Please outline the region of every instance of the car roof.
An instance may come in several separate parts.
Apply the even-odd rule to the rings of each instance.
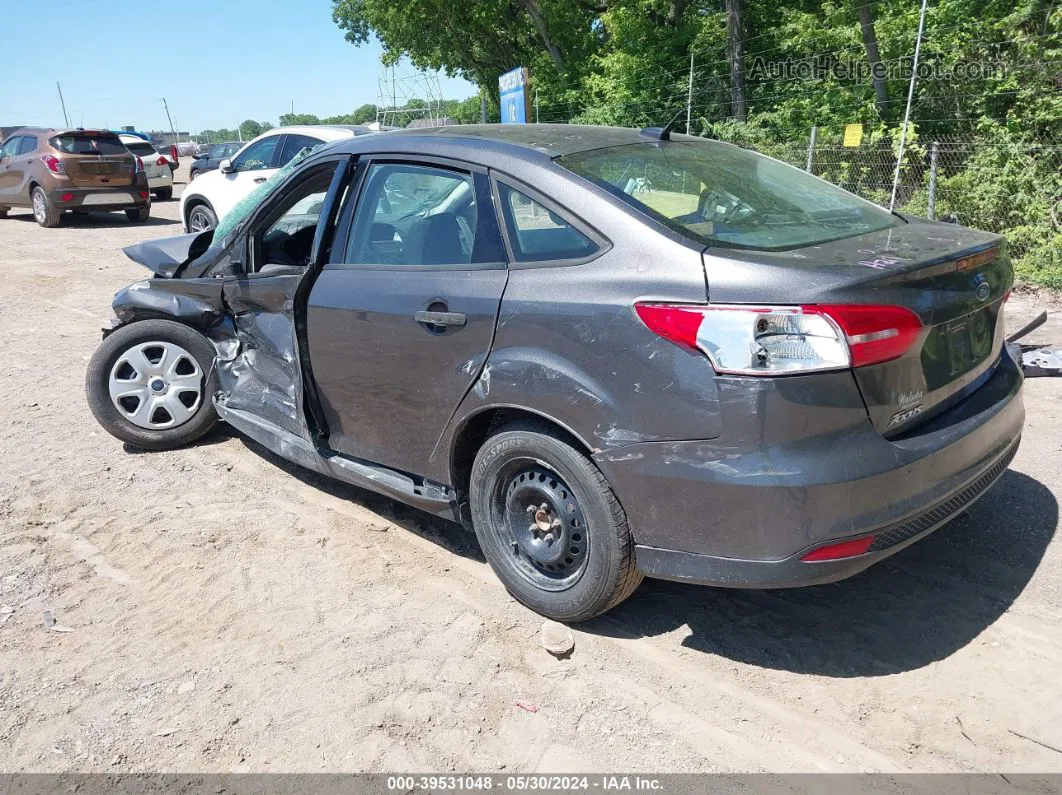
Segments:
[[[365,126],[357,125],[295,125],[275,128],[262,133],[258,138],[262,138],[280,134],[300,134],[323,138],[327,141],[336,141],[370,133],[374,131]]]
[[[437,154],[444,154],[443,150],[452,149],[455,157],[472,146],[480,151],[490,151],[529,160],[551,159],[579,152],[602,148],[650,142],[654,140],[637,129],[589,125],[559,124],[488,124],[484,125],[462,125],[394,130],[373,138],[373,143],[379,144],[386,141],[386,150],[399,151],[403,148],[423,149],[425,144]],[[337,145],[334,149],[347,149],[353,153],[367,149],[370,145],[363,138]],[[704,138],[676,134],[672,134],[672,140],[704,142]]]

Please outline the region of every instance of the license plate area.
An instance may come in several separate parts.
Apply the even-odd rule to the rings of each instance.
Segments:
[[[132,201],[132,197],[128,194],[124,193],[104,193],[100,194],[89,194],[85,196],[82,202],[82,206],[92,206],[122,204]]]
[[[991,355],[994,332],[994,321],[997,314],[989,307],[985,307],[973,313],[946,323],[942,330],[946,341],[951,375],[958,375],[967,371]]]

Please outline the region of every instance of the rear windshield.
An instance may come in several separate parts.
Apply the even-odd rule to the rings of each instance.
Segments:
[[[122,144],[117,135],[111,134],[84,132],[86,133],[68,133],[55,136],[49,141],[52,147],[68,154],[120,155],[126,153],[126,146]]]
[[[899,219],[881,208],[794,167],[738,147],[707,140],[695,142],[639,143],[585,151],[559,157],[558,164],[585,178],[685,236],[706,244],[762,250],[777,250],[807,246],[881,230],[898,223]]]
[[[135,155],[153,157],[158,154],[152,145],[146,142],[130,142],[125,144],[126,148]]]

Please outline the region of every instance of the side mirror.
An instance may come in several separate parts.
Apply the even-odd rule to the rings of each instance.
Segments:
[[[219,164],[219,169],[221,172],[226,174],[231,173],[235,170],[230,158],[226,158],[221,160]]]

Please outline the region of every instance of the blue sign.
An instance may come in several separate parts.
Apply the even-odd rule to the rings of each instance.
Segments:
[[[499,81],[501,122],[506,124],[527,123],[529,115],[529,95],[527,89],[529,79],[528,70],[524,67],[519,67],[500,76]]]

